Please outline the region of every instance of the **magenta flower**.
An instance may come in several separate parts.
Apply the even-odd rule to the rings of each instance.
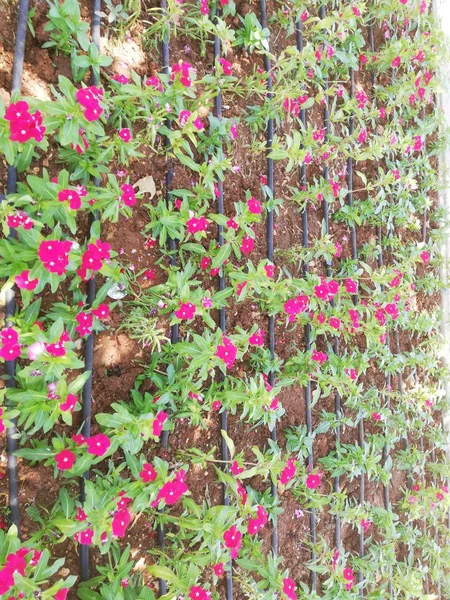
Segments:
[[[391,64],[392,68],[394,68],[399,67],[401,63],[401,59],[400,56],[396,56],[392,61]]]
[[[186,226],[190,234],[195,234],[199,232],[207,231],[209,222],[203,215],[199,218],[193,217],[186,222]]]
[[[46,347],[47,352],[52,356],[55,357],[60,357],[65,356],[66,352],[66,350],[63,343],[59,342],[55,343],[49,344]]]
[[[275,267],[273,264],[269,264],[264,266],[264,269],[266,273],[267,277],[272,278],[274,275],[274,271]]]
[[[193,122],[194,127],[199,131],[202,131],[204,128],[204,124],[200,118],[198,116]]]
[[[247,206],[250,213],[255,214],[261,214],[262,210],[262,206],[260,201],[253,197],[251,197],[247,202]]]
[[[351,278],[347,278],[344,282],[344,283],[347,293],[352,294],[356,294],[358,290],[358,286],[356,282],[352,279]]]
[[[230,339],[224,336],[223,339],[223,344],[218,346],[216,352],[215,356],[224,361],[227,368],[231,368],[235,362],[237,354],[237,350],[236,346],[232,343]]]
[[[47,240],[43,240],[38,249],[38,256],[47,271],[51,273],[55,273],[60,276],[65,273],[66,270],[69,263],[69,253],[72,246],[72,241]]]
[[[185,320],[190,320],[194,318],[196,311],[196,306],[190,302],[186,303],[181,303],[180,301],[179,305],[179,309],[174,313],[177,318]]]
[[[307,310],[309,303],[309,298],[304,295],[299,295],[287,301],[284,305],[284,309],[285,313],[289,316],[289,321],[294,321],[297,314],[305,312]]]
[[[69,588],[62,588],[55,594],[54,599],[55,600],[66,600],[69,590]]]
[[[100,304],[99,306],[91,311],[93,315],[97,317],[98,319],[103,320],[108,318],[110,313],[109,306],[106,304]]]
[[[17,211],[14,215],[8,215],[7,219],[7,223],[8,227],[13,228],[17,228],[22,226],[24,230],[28,230],[33,228],[34,224],[32,220],[25,212],[21,211]]]
[[[334,329],[339,330],[341,326],[341,322],[340,319],[333,317],[332,316],[329,320],[329,325]]]
[[[191,72],[194,68],[188,63],[183,61],[179,61],[179,63],[172,65],[171,72],[171,81],[174,82],[176,75],[179,75],[179,80],[181,84],[185,87],[190,87],[192,83],[191,76]]]
[[[315,474],[309,474],[306,480],[306,487],[311,490],[313,490],[320,486],[322,474],[321,473],[317,473]]]
[[[314,350],[312,353],[312,360],[319,363],[321,365],[328,360],[328,357],[327,353]]]
[[[296,467],[294,462],[292,459],[288,459],[287,463],[280,475],[280,482],[282,485],[286,485],[290,480],[292,480],[295,475],[296,471]]]
[[[256,333],[252,334],[249,338],[249,344],[255,346],[263,346],[264,344],[264,339],[265,333],[263,330],[259,329]]]
[[[78,397],[74,395],[69,393],[66,398],[64,402],[60,404],[60,410],[65,411],[73,412],[78,401]]]
[[[129,82],[129,78],[123,74],[115,74],[111,79],[123,85],[127,84]]]
[[[102,434],[98,434],[91,437],[86,440],[87,444],[87,450],[89,454],[97,456],[101,456],[105,454],[108,450],[111,444],[110,439],[106,435]]]
[[[55,462],[58,469],[62,471],[68,470],[72,468],[76,460],[76,456],[73,452],[68,449],[65,449],[55,455]]]
[[[423,263],[424,264],[426,265],[430,260],[430,254],[429,252],[425,250],[420,255],[420,257]]]
[[[180,111],[179,119],[179,123],[181,127],[183,127],[187,124],[190,117],[192,113],[191,112],[191,111],[185,109],[185,110]]]
[[[131,521],[131,514],[127,509],[123,509],[116,512],[113,518],[112,525],[112,533],[114,537],[122,538],[125,536],[126,530]]]
[[[168,417],[167,413],[163,411],[162,411],[157,414],[152,427],[152,433],[155,437],[159,437],[160,436],[163,429],[164,424]]]
[[[265,526],[268,520],[268,516],[266,510],[261,506],[257,506],[257,516],[254,518],[250,518],[247,530],[250,535],[254,535]]]
[[[184,481],[178,480],[177,479],[174,481],[165,483],[159,491],[156,500],[152,504],[153,507],[157,506],[162,499],[166,505],[173,505],[177,503],[183,494],[185,494],[188,490],[188,488]]]
[[[295,591],[296,587],[295,582],[290,578],[284,578],[283,581],[283,592],[286,597],[290,600],[296,600],[297,598]]]
[[[21,347],[17,344],[5,344],[0,349],[0,357],[6,361],[10,361],[14,360],[19,357],[21,353]]]
[[[218,563],[212,567],[215,575],[218,577],[219,577],[224,574],[224,567],[223,563]]]
[[[242,533],[237,529],[235,525],[234,525],[224,532],[223,538],[226,548],[231,550],[231,557],[236,558],[238,554],[240,548],[242,544]]]
[[[75,330],[81,336],[90,335],[92,332],[93,318],[91,313],[81,312],[75,317],[78,324]]]
[[[245,255],[249,254],[254,248],[255,244],[255,240],[251,237],[249,235],[245,235],[242,240],[241,246],[240,247],[240,251]]]
[[[126,143],[128,143],[131,139],[131,132],[129,128],[123,128],[118,131],[118,136]]]
[[[19,338],[18,332],[13,328],[11,327],[7,327],[9,328],[5,328],[0,331],[0,339],[2,344],[7,345],[14,345],[18,344]]]
[[[126,184],[122,184],[120,188],[122,192],[120,199],[123,203],[126,206],[130,207],[136,204],[136,198],[134,190],[132,185],[128,184],[124,183]]]
[[[152,464],[148,463],[144,463],[141,471],[139,475],[140,475],[141,480],[145,483],[151,482],[155,481],[157,477],[157,473],[153,467]]]
[[[37,278],[29,281],[29,276],[30,270],[25,270],[20,274],[15,276],[15,283],[19,289],[25,289],[29,291],[34,290],[37,286],[39,281]]]
[[[74,536],[75,541],[76,541],[82,545],[89,545],[93,542],[92,541],[94,535],[94,531],[90,528],[88,528],[83,531],[78,533]]]
[[[199,586],[192,586],[190,590],[189,596],[190,600],[210,600],[211,597],[209,593],[203,588]]]
[[[230,62],[223,58],[219,58],[219,61],[218,61],[222,67],[223,73],[226,75],[232,75],[232,65]]]
[[[73,190],[65,189],[58,192],[58,202],[68,202],[70,209],[74,210],[78,210],[81,206],[81,199],[79,194]]]

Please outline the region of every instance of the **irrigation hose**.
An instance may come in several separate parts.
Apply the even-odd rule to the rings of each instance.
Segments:
[[[94,347],[94,333],[91,332],[85,342],[84,355],[84,372],[89,372],[90,374],[83,388],[82,395],[82,420],[83,424],[81,432],[83,436],[90,437],[92,416],[93,363]],[[101,0],[93,0],[92,11],[91,37],[94,44],[99,48],[100,46],[100,20]],[[89,546],[85,545],[80,545],[80,575],[81,581],[87,581],[90,575],[89,560]],[[87,284],[87,299],[86,303],[88,308],[92,307],[95,300],[96,292],[96,285],[95,278],[91,277]],[[80,484],[80,500],[83,506],[86,499],[86,482],[90,477],[89,469],[83,474]],[[96,211],[90,216],[90,225],[98,219],[98,215]],[[94,71],[92,74],[92,81],[94,85],[98,85],[99,80]],[[95,187],[100,187],[100,179],[94,179],[94,183]]]
[[[6,430],[7,444],[8,497],[8,502],[12,521],[16,527],[20,537],[20,518],[17,459],[15,453],[18,447],[17,438],[16,419],[12,419],[12,425]],[[22,78],[26,44],[29,0],[21,0],[19,4],[16,33],[12,76],[11,93],[20,92],[22,84]],[[15,313],[15,286],[5,292],[5,321],[8,326]],[[9,166],[7,173],[7,194],[17,193],[17,172],[14,166]],[[15,388],[15,360],[5,362],[5,373],[7,375],[6,388]],[[9,237],[15,237],[12,230]]]

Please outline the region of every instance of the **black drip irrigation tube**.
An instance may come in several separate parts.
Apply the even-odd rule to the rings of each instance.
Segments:
[[[230,559],[226,573],[225,586],[226,600],[233,600],[233,592],[232,559]],[[224,215],[224,203],[223,180],[218,176],[217,185],[217,211],[219,215]],[[224,469],[228,470],[229,453],[225,438],[221,436],[220,444],[221,450],[221,460],[223,461]],[[215,99],[215,115],[217,119],[222,120],[222,93],[219,85]],[[216,68],[221,55],[221,41],[219,35],[214,35],[214,68]],[[226,316],[225,307],[219,308],[219,328],[223,334],[226,330]],[[220,429],[226,433],[228,432],[228,411],[225,410],[220,413]],[[224,482],[222,487],[223,495],[223,502],[225,506],[230,506],[230,499],[227,491],[227,487]],[[219,247],[223,246],[224,241],[223,234],[223,224],[218,224],[218,243]],[[225,290],[225,278],[221,267],[219,278],[219,291]]]
[[[162,63],[162,70],[165,75],[169,75],[170,71],[170,61],[169,35],[166,31],[163,36],[161,47]],[[165,175],[165,198],[166,204],[169,208],[171,204],[171,187],[174,171],[172,158],[169,158],[168,165]],[[176,241],[170,236],[168,242],[170,257],[170,266],[176,267]],[[160,549],[163,550],[165,543],[165,532],[163,524],[159,524],[157,528],[157,542]],[[177,323],[171,326],[171,344],[176,344],[179,339],[179,327]],[[168,447],[168,441],[169,431],[163,430],[161,437],[161,447],[164,453]],[[167,585],[166,580],[159,578],[159,593],[161,597],[167,593]],[[167,0],[161,0],[161,9],[164,15],[167,13]],[[163,142],[167,150],[170,146],[170,142],[166,135]],[[164,122],[169,130],[171,127],[171,121],[168,119]]]
[[[309,436],[313,435],[311,399],[311,380],[308,378],[304,393],[307,434]],[[311,545],[311,560],[315,561],[315,545],[317,541],[316,530],[316,520],[315,509],[311,508],[310,512],[309,525],[310,532],[309,537]],[[304,248],[308,248],[308,217],[307,204],[302,210],[302,244]],[[296,45],[299,53],[303,52],[303,42],[302,25],[300,21],[296,21]],[[307,323],[304,329],[305,351],[309,353],[311,345],[310,341],[311,325]],[[307,184],[306,162],[302,162],[300,176],[300,182],[303,189]],[[311,450],[308,455],[307,459],[308,465],[308,470],[312,472],[314,465],[314,458],[313,449],[311,445]],[[317,587],[317,572],[311,570],[311,583],[312,591],[316,593]],[[300,118],[303,126],[306,130],[306,111],[303,107],[300,111]],[[309,271],[309,264],[305,262],[303,268],[305,277]]]
[[[353,157],[350,155],[347,162],[347,171],[348,193],[347,198],[349,207],[353,207]],[[351,253],[353,262],[357,260],[358,252],[356,229],[354,221],[351,228]],[[358,420],[358,443],[361,448],[364,448],[365,441],[364,426],[364,421],[362,417]],[[365,505],[365,475],[362,471],[360,478],[359,503],[361,507]],[[358,539],[358,548],[359,556],[362,560],[365,552],[364,539],[364,530],[361,526]],[[350,67],[350,97],[354,98],[354,70]],[[354,116],[351,114],[349,124],[349,137],[352,138],[354,133]],[[353,304],[356,306],[359,301],[358,291],[352,297]],[[363,583],[364,577],[360,569],[358,575],[359,584]],[[361,598],[364,598],[364,590],[362,585],[359,590]]]
[[[274,122],[272,118],[269,118],[267,126],[266,155],[267,153],[267,185],[273,196],[274,188],[274,170],[273,159],[268,156],[272,150],[274,131]],[[274,260],[274,213],[271,209],[267,215],[267,258],[272,264]],[[264,53],[264,67],[267,74],[267,98],[271,101],[273,97],[272,88],[273,82],[272,80],[270,59],[268,53]],[[268,321],[269,349],[272,361],[275,357],[275,342],[274,315],[269,315]],[[275,518],[272,535],[272,552],[276,557],[278,554],[278,531],[277,522]],[[266,0],[260,0],[261,24],[264,29],[268,29]],[[271,494],[275,502],[277,499],[277,486],[272,482],[271,487]],[[272,441],[277,442],[277,435],[276,424],[270,432]],[[268,374],[269,385],[274,386],[274,374],[272,370]]]
[[[380,224],[377,228],[377,234],[379,250],[377,261],[379,269],[383,266],[383,240],[382,227]],[[390,411],[391,403],[391,395],[390,393],[392,380],[390,372],[386,377],[385,386],[386,384],[386,407],[388,411]],[[383,487],[384,505],[385,510],[389,511],[391,507],[390,494],[390,485],[388,481]],[[372,54],[375,52],[373,22],[369,26],[369,46]],[[390,452],[387,442],[383,448],[383,463],[384,465],[390,456]],[[392,577],[389,577],[388,582],[388,594],[391,599],[393,595],[393,590]],[[385,344],[387,348],[390,348],[390,334],[387,328]],[[373,73],[371,77],[372,86],[375,86],[375,77]],[[377,166],[379,166],[379,162],[377,158]],[[384,286],[380,287],[383,291]]]
[[[335,543],[338,550],[341,548],[341,528],[340,517],[336,513],[335,520]],[[326,95],[325,100],[324,119],[325,141],[328,137],[329,131],[329,107],[328,96]],[[336,391],[334,398],[334,405],[336,420],[341,417],[341,395]],[[324,199],[323,204],[325,228],[325,233],[329,234],[329,205],[328,201]],[[334,476],[334,493],[340,493],[340,475]],[[339,349],[338,337],[334,336],[332,347],[334,354],[338,355]],[[332,276],[332,263],[327,260],[325,261],[327,278]],[[329,181],[329,170],[326,165],[323,172],[324,181]],[[326,16],[325,6],[321,6],[320,11],[320,19],[323,20]],[[337,444],[340,440],[340,427],[337,425],[335,435]],[[325,91],[328,91],[328,78],[325,82]],[[330,303],[334,308],[334,299]]]
[[[93,374],[94,334],[92,331],[85,342],[84,359],[84,372],[89,372],[90,374],[83,388],[82,395],[82,419],[83,425],[81,431],[82,435],[90,438],[92,415],[92,396]],[[91,35],[92,41],[99,49],[100,45],[100,20],[101,0],[93,0],[92,9],[92,16]],[[90,572],[89,563],[89,546],[84,544],[80,546],[80,575],[81,581],[88,581]],[[91,308],[95,300],[96,290],[96,286],[95,277],[91,277],[87,283],[87,307]],[[88,469],[83,475],[80,484],[80,500],[83,506],[86,499],[86,481],[90,479],[90,473]],[[90,216],[90,226],[98,219],[98,212],[94,211]],[[93,85],[98,85],[99,79],[94,71],[92,74],[92,81]],[[100,179],[96,178],[93,181],[95,187],[100,187]]]
[[[17,432],[16,426],[17,420],[13,418],[11,426],[6,430],[7,444],[8,495],[8,502],[12,521],[17,528],[20,537],[20,518],[17,459],[15,453],[18,447],[16,436]],[[29,0],[20,0],[18,13],[12,76],[11,93],[20,92],[22,84],[22,79],[26,42]],[[5,293],[5,322],[9,326],[15,313],[15,285]],[[17,169],[13,166],[9,166],[7,173],[7,194],[17,193]],[[5,362],[6,388],[15,388],[15,360]],[[15,233],[12,229],[8,237],[15,238]]]

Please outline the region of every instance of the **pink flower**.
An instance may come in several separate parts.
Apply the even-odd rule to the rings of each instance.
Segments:
[[[193,69],[192,65],[183,61],[179,61],[181,62],[172,65],[171,72],[171,81],[174,82],[176,75],[179,75],[179,80],[181,84],[185,87],[190,87],[192,82],[191,77],[191,72]]]
[[[56,343],[50,344],[49,343],[46,347],[47,352],[52,356],[55,357],[61,357],[66,355],[66,350],[63,343],[59,342]]]
[[[68,202],[70,209],[74,210],[78,210],[81,206],[81,199],[78,193],[73,190],[65,189],[58,192],[58,202]]]
[[[238,462],[235,459],[232,464],[230,468],[230,472],[234,475],[237,475],[243,472],[244,470],[244,468],[239,466]]]
[[[78,397],[74,395],[69,393],[69,395],[68,393],[64,402],[60,404],[60,410],[65,411],[73,412],[78,401]]]
[[[213,260],[209,257],[202,257],[201,261],[200,262],[200,267],[203,271],[204,270],[208,269],[212,261]]]
[[[109,311],[110,313],[109,306],[106,304],[99,304],[97,308],[93,309],[91,311],[94,316],[101,320],[107,319],[109,316]]]
[[[123,74],[115,74],[115,75],[111,77],[111,79],[123,85],[127,84],[129,81],[128,77],[127,77]]]
[[[28,359],[32,361],[36,360],[46,349],[46,346],[44,342],[34,342],[34,343],[29,346],[28,345],[27,351]]]
[[[39,281],[37,278],[29,281],[29,276],[30,270],[25,270],[20,274],[15,277],[15,283],[19,289],[25,289],[30,291],[35,289],[37,286]]]
[[[366,534],[370,528],[373,522],[362,519],[360,523],[360,524],[363,529]]]
[[[391,64],[392,68],[394,68],[399,67],[401,63],[401,59],[400,56],[396,56],[392,61]]]
[[[190,302],[186,303],[182,303],[180,302],[178,310],[174,313],[178,319],[189,320],[193,319],[195,315],[196,311],[196,306]]]
[[[268,518],[267,513],[262,506],[257,506],[257,514],[256,518],[250,518],[247,530],[249,534],[254,535],[266,525]]]
[[[333,317],[332,316],[329,320],[329,325],[334,329],[339,330],[341,326],[341,322],[340,319]]]
[[[264,344],[264,339],[265,333],[263,330],[259,329],[256,333],[252,334],[249,338],[249,344],[255,346],[263,346]]]
[[[21,349],[19,345],[3,345],[1,349],[0,350],[0,357],[4,359],[6,361],[10,361],[14,360],[19,357],[21,353]]]
[[[230,62],[223,58],[219,58],[219,61],[218,61],[222,67],[223,73],[226,75],[232,75],[232,65]]]
[[[72,246],[72,241],[45,240],[40,243],[38,250],[38,256],[47,271],[51,273],[55,273],[60,276],[65,273],[66,270],[69,263],[69,253]]]
[[[113,536],[121,538],[125,536],[126,529],[131,521],[131,514],[127,509],[123,509],[116,512],[113,518],[112,525],[112,530]]]
[[[77,512],[75,516],[75,520],[79,522],[82,522],[88,519],[87,515],[81,507],[78,507]]]
[[[222,405],[221,401],[215,400],[217,401],[213,401],[211,407],[212,405],[212,409],[216,411],[220,409]]]
[[[312,360],[319,363],[321,365],[327,361],[328,357],[327,353],[314,350],[312,353]]]
[[[306,487],[311,490],[313,490],[320,486],[322,474],[320,473],[316,473],[318,474],[309,474],[306,480]]]
[[[69,590],[69,588],[62,588],[55,594],[54,599],[55,600],[66,600]]]
[[[290,600],[296,600],[297,598],[295,591],[296,587],[295,582],[290,578],[284,578],[283,581],[283,592],[286,597]]]
[[[289,321],[294,321],[297,314],[305,312],[307,310],[309,303],[309,298],[305,295],[299,295],[289,300],[283,305],[285,313],[289,316]]]
[[[93,318],[91,313],[81,312],[75,317],[78,324],[75,330],[81,336],[90,335],[92,332]]]
[[[344,283],[347,293],[352,294],[356,294],[358,290],[358,285],[353,279],[349,278],[347,278]]]
[[[65,449],[55,455],[55,462],[58,469],[62,471],[68,470],[72,468],[76,460],[76,456],[71,450]]]
[[[120,199],[124,205],[130,207],[136,205],[136,198],[134,190],[132,185],[124,183],[120,187],[122,193]]]
[[[209,593],[203,588],[199,586],[192,586],[190,590],[189,596],[190,600],[210,600],[211,597]]]
[[[102,434],[98,434],[91,437],[86,440],[87,444],[87,450],[89,454],[97,456],[101,456],[105,454],[108,450],[111,444],[110,439],[106,435]]]
[[[10,140],[22,143],[26,142],[33,138],[37,142],[42,141],[45,133],[45,128],[42,124],[42,114],[39,110],[32,114],[30,113],[28,104],[24,101],[10,104],[6,112],[4,118],[10,122]]]
[[[215,356],[224,361],[227,368],[231,368],[235,362],[237,354],[237,350],[236,346],[232,343],[230,339],[224,336],[222,340],[223,344],[218,346],[216,352]]]
[[[425,250],[420,255],[420,257],[423,263],[424,264],[426,265],[430,260],[430,254],[429,252]]]
[[[237,529],[235,525],[234,525],[224,532],[223,537],[224,542],[226,547],[231,550],[231,557],[236,558],[239,550],[242,544],[242,533]]]
[[[352,569],[348,567],[345,567],[342,573],[345,580],[349,582],[353,582],[354,578],[354,574]]]
[[[159,78],[155,75],[150,77],[145,80],[145,85],[156,89],[159,91],[163,91],[163,87],[161,82]]]
[[[280,476],[280,483],[285,486],[288,482],[294,478],[296,471],[296,467],[294,462],[292,459],[288,459],[287,464],[284,468]]]
[[[94,535],[94,531],[90,528],[88,528],[83,531],[78,533],[74,535],[75,541],[76,541],[80,543],[82,545],[89,545],[93,542],[92,541]]]
[[[167,413],[163,411],[160,411],[156,416],[152,426],[152,433],[155,437],[159,437],[160,436],[163,429],[164,424],[168,417]]]
[[[269,264],[264,266],[264,269],[266,272],[267,277],[272,278],[274,275],[274,271],[275,267],[273,264]]]
[[[118,136],[126,143],[128,143],[131,139],[131,132],[129,128],[123,128],[118,131]]]
[[[164,500],[165,504],[170,506],[176,504],[179,500],[183,494],[185,494],[188,490],[188,488],[184,481],[178,480],[177,479],[174,481],[165,483],[159,491],[156,500],[152,504],[152,506],[157,506],[161,500]]]
[[[261,214],[262,210],[262,208],[261,204],[256,198],[252,197],[247,201],[247,206],[250,213],[255,214]]]
[[[219,563],[213,566],[213,568],[214,574],[218,577],[219,577],[224,574],[224,567],[223,563]]]
[[[254,248],[255,244],[255,240],[251,237],[249,235],[245,235],[242,240],[241,246],[240,247],[240,251],[245,255],[249,254]]]
[[[377,421],[381,421],[381,414],[377,412],[373,412],[372,415],[371,414],[373,420]]]
[[[189,119],[191,115],[191,111],[187,110],[181,110],[179,116],[179,123],[181,127],[183,127],[187,124]]]
[[[18,333],[14,328],[10,327],[6,328],[5,328],[0,331],[0,335],[1,343],[7,345],[13,345],[18,344],[19,337]]]
[[[144,463],[141,471],[139,475],[140,475],[141,480],[145,483],[151,482],[155,481],[157,477],[157,473],[153,467],[152,464],[148,463]]]
[[[201,131],[204,129],[204,125],[202,121],[198,116],[193,122],[194,127],[199,131]]]
[[[199,218],[194,217],[190,219],[185,223],[189,233],[194,234],[199,233],[197,232],[207,231],[209,222],[203,215]]]

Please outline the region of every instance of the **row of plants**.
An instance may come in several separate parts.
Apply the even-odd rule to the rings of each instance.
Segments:
[[[216,34],[220,38],[223,57],[200,72],[187,60],[172,64],[170,73],[117,75],[107,69],[112,60],[90,43],[77,1],[50,4],[47,46],[71,57],[74,83],[61,76],[50,101],[15,96],[0,114],[0,145],[4,159],[21,173],[18,189],[0,207],[4,237],[0,241],[4,290],[16,285],[18,308],[14,319],[1,330],[0,358],[18,361],[14,388],[2,389],[1,429],[17,418],[20,459],[52,469],[61,489],[52,510],[28,509],[37,527],[22,546],[12,526],[0,545],[0,595],[65,599],[76,578],[55,579],[62,561],[50,562],[49,549],[68,541],[95,549],[99,574],[77,586],[78,598],[154,599],[156,577],[167,581],[167,598],[219,599],[224,576],[230,569],[241,598],[358,598],[434,598],[438,585],[448,590],[448,467],[443,460],[447,439],[438,421],[446,406],[438,305],[441,229],[430,229],[425,241],[420,237],[423,220],[444,221],[433,201],[437,190],[436,156],[444,142],[440,119],[433,106],[441,85],[436,73],[445,53],[440,35],[423,1],[335,4],[320,18],[320,3],[279,3],[270,16],[271,31],[262,27],[256,10],[241,17],[233,2],[221,2],[220,18],[212,6],[168,1],[167,12],[155,11],[144,37],[150,47],[170,31],[171,41],[187,35],[201,54]],[[80,434],[81,391],[90,373],[83,372],[82,345],[88,335],[106,331],[112,312],[121,312],[122,327],[151,352],[128,398],[120,398],[95,418],[94,434],[87,438]],[[302,422],[283,429],[282,441],[248,449],[221,430],[231,458],[223,465],[217,438],[213,447],[182,447],[163,459],[158,450],[163,430],[173,439],[182,421],[205,432],[224,410],[251,428],[282,429],[284,393],[311,385],[315,425],[311,435]],[[219,180],[225,184],[225,198],[238,169],[234,157],[242,131],[252,136],[246,151],[255,157],[264,154],[267,120],[274,119],[277,130],[270,154],[276,168],[292,174],[289,196],[272,192],[262,172],[259,186],[246,189],[219,215],[216,204]],[[318,589],[286,568],[281,544],[278,556],[267,550],[267,533],[283,518],[284,502],[294,497],[300,520],[313,512],[319,521],[317,542],[304,538],[309,571],[320,576]],[[320,224],[325,203],[331,210],[332,225],[308,244],[277,252],[274,264],[263,258],[266,246],[260,233],[270,210],[278,217],[287,207],[300,223],[302,209]],[[132,219],[141,205],[149,212],[142,236],[146,248],[158,248],[160,258],[152,267],[137,271],[102,239],[102,227]],[[133,179],[132,166],[147,150],[174,160],[192,186],[170,189],[170,203]],[[146,535],[164,525],[165,548],[152,544],[141,570],[124,540],[134,526]],[[391,507],[356,498],[348,485],[362,475],[376,490],[402,482]],[[355,536],[364,531],[364,556],[335,545],[324,525],[327,516],[336,517]],[[203,470],[213,469],[216,485],[224,484],[229,501],[218,505],[190,491]],[[218,309],[246,311],[255,310],[254,326],[222,332],[217,323]],[[275,317],[277,339],[289,334],[296,342],[272,357],[267,344],[267,315]],[[219,87],[230,106],[243,98],[247,107],[237,116],[215,118],[213,104]],[[348,258],[345,234],[357,226],[359,259]],[[322,435],[334,439],[338,429],[347,436],[322,455],[316,451]],[[353,158],[355,202],[349,206],[346,161]],[[50,149],[57,150],[60,167],[47,172],[40,164]],[[89,468],[95,476],[86,485],[86,502],[78,501],[78,480]],[[385,40],[375,53],[369,51],[368,34],[372,24]],[[93,306],[87,304],[86,282],[95,277],[100,283]],[[270,97],[260,56],[270,55],[272,86]],[[87,85],[86,72],[101,68],[102,86]],[[286,46],[273,54],[274,30],[287,38]],[[324,410],[336,393],[342,398],[342,412]],[[250,73],[243,73],[239,63],[245,53],[252,56]],[[180,325],[180,341],[170,343],[167,328]],[[367,426],[363,446],[356,441],[360,420]],[[294,33],[300,22],[304,48],[296,49]],[[358,76],[354,95],[350,93],[349,68]],[[127,292],[123,301],[111,301],[111,289]],[[298,185],[301,165],[307,168],[307,185]],[[170,261],[169,239],[176,240],[176,261]],[[333,477],[346,478],[339,492],[333,488]],[[309,471],[306,459],[313,453],[316,467]],[[305,326],[310,333],[308,349],[302,340]],[[323,128],[324,107],[328,107],[328,129]],[[397,333],[404,341],[398,350],[393,342]],[[223,244],[217,243],[217,228],[223,229]],[[89,225],[93,212],[100,219]]]

